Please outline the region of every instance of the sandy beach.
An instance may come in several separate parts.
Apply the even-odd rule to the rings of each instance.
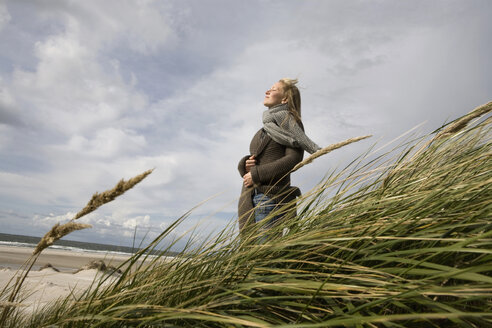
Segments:
[[[21,294],[24,299],[20,308],[22,311],[31,312],[59,298],[66,298],[72,291],[75,295],[89,288],[95,277],[104,273],[95,269],[80,269],[92,261],[102,260],[107,265],[117,266],[126,260],[129,256],[111,254],[83,252],[77,252],[66,250],[61,250],[45,249],[32,269],[23,285]],[[32,254],[33,248],[0,246],[0,290],[2,290],[15,274],[20,274],[17,270]],[[54,268],[39,269],[49,263]],[[113,274],[112,279],[116,278],[118,274]]]
[[[102,260],[108,265],[117,266],[125,261],[129,256],[107,253],[85,252],[78,252],[67,250],[60,250],[47,248],[42,252],[33,269],[36,270],[49,263],[50,264],[63,272],[70,272],[80,268],[81,267],[94,260]],[[0,268],[8,268],[16,270],[32,255],[33,248],[25,247],[20,247],[0,246]]]

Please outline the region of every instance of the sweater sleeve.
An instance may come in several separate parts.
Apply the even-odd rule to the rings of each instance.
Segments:
[[[303,150],[298,148],[291,148],[287,147],[285,151],[285,155],[278,159],[269,163],[265,164],[256,165],[251,168],[251,173],[253,182],[256,183],[267,184],[273,180],[280,179],[285,175],[298,163],[302,160],[303,154]]]
[[[246,155],[239,161],[238,166],[238,170],[241,177],[242,177],[247,173],[246,170],[245,165],[246,161],[250,156],[251,155]]]

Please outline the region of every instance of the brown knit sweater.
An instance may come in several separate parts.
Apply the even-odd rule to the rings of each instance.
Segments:
[[[250,144],[250,154],[243,157],[239,162],[238,167],[239,173],[242,177],[247,173],[245,167],[245,162],[251,155],[255,155],[256,165],[251,168],[252,179],[254,183],[254,187],[247,188],[243,186],[238,204],[238,209],[239,227],[241,232],[249,225],[254,222],[254,214],[252,200],[252,194],[255,188],[259,191],[274,199],[280,205],[284,204],[294,199],[301,194],[298,188],[290,186],[290,174],[287,174],[296,164],[303,160],[303,150],[299,148],[290,148],[282,145],[274,141],[267,135],[263,129],[260,129],[253,138]]]

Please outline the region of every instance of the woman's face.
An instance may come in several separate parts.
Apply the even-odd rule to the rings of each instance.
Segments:
[[[281,82],[276,82],[270,89],[265,92],[265,97],[263,102],[264,106],[270,108],[274,106],[282,103],[286,103],[287,101],[286,97],[284,95],[283,87]]]

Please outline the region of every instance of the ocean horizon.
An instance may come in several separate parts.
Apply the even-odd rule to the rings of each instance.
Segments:
[[[52,249],[66,250],[75,252],[106,253],[124,255],[132,255],[140,250],[140,248],[114,245],[67,240],[62,239],[57,241],[54,245],[48,247]],[[34,249],[41,239],[41,237],[0,233],[0,246],[17,247],[26,247]]]

